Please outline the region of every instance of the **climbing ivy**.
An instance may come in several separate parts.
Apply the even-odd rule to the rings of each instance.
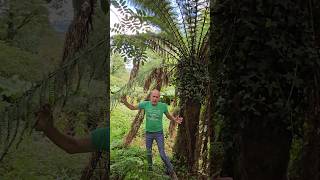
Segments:
[[[195,100],[199,102],[203,102],[205,99],[206,95],[206,91],[209,80],[208,72],[207,67],[202,64],[202,62],[196,61],[192,61],[182,60],[178,62],[175,81],[178,91],[178,95],[181,99],[181,103],[185,103],[185,100],[189,99],[190,100]]]
[[[314,88],[314,84],[318,83],[318,72],[320,61],[318,52],[313,43],[313,31],[307,2],[298,3],[290,0],[279,1],[247,0],[241,1],[227,0],[223,1],[217,0],[213,7],[213,38],[215,43],[212,49],[213,57],[221,63],[219,70],[221,78],[215,90],[217,109],[217,113],[223,116],[225,127],[223,134],[225,142],[225,152],[230,152],[234,154],[239,154],[241,140],[243,133],[254,133],[257,126],[268,128],[277,133],[281,132],[290,133],[289,142],[293,135],[301,135],[306,111],[309,103],[307,98]],[[238,157],[232,157],[234,163]]]

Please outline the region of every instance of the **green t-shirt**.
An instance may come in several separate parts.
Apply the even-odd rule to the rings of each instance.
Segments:
[[[96,150],[109,150],[110,139],[110,130],[107,126],[107,128],[98,128],[92,131],[91,134],[91,140],[93,145]]]
[[[145,110],[146,118],[145,128],[147,132],[158,132],[163,130],[162,120],[163,116],[163,112],[164,113],[168,112],[168,109],[167,104],[159,102],[154,107],[151,102],[152,101],[144,101],[140,103],[139,103],[138,107],[140,108],[138,109],[143,109]]]

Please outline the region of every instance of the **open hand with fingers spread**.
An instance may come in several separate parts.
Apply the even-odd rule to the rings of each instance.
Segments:
[[[179,124],[181,124],[183,120],[183,118],[179,116],[177,116],[173,119],[175,119],[175,123],[176,122]]]
[[[51,108],[49,104],[44,104],[40,109],[40,110],[35,113],[37,121],[36,126],[35,124],[35,129],[38,131],[42,131],[44,132],[48,130],[49,128],[53,127],[53,119],[52,112]]]

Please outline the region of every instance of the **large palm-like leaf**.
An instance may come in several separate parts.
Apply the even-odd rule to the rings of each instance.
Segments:
[[[139,34],[135,36],[143,39],[148,40],[151,47],[158,47],[158,50],[164,51],[174,56],[179,59],[196,59],[200,60],[204,59],[204,54],[207,53],[208,48],[209,24],[210,20],[209,15],[209,2],[205,0],[201,1],[186,1],[176,0],[175,2],[166,0],[158,0],[154,1],[142,0],[130,0],[129,3],[136,7],[137,14],[131,11],[127,15],[131,15],[131,18],[122,18],[122,26],[116,25],[120,28],[126,28],[131,30],[133,26],[126,27],[124,24],[129,24],[138,19],[142,22],[147,22],[152,27],[156,28],[161,33],[147,33],[143,35]],[[127,5],[121,1],[122,3],[117,3],[117,1],[112,1],[113,4],[117,4],[117,7],[123,11]],[[124,5],[119,8],[119,4]],[[134,27],[139,28],[140,26]]]
[[[158,42],[164,42],[169,43],[175,47],[179,50],[179,57],[188,59],[193,56],[195,58],[199,57],[202,49],[206,44],[206,39],[208,38],[209,26],[209,1],[203,0],[204,1],[194,0],[188,1],[176,0],[175,2],[171,1],[167,1],[159,0],[155,1],[139,0],[130,0],[129,2],[136,7],[136,8],[146,12],[141,14],[140,17],[143,20],[160,29],[164,36],[153,36],[154,39],[161,40]]]

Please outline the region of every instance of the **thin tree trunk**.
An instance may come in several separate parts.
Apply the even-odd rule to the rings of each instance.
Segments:
[[[143,121],[144,117],[144,110],[139,110],[139,111],[136,115],[131,125],[131,128],[129,132],[124,139],[123,143],[125,147],[126,147],[131,144],[132,141],[136,135]]]
[[[170,121],[169,128],[169,134],[170,138],[175,139],[176,135],[176,131],[177,123],[173,121]]]
[[[88,164],[82,171],[82,175],[80,179],[83,180],[88,180],[92,177],[94,170],[95,170],[99,160],[101,156],[101,152],[93,152],[95,153],[91,153],[91,155],[90,160]]]
[[[174,121],[170,121],[169,128],[169,134],[170,138],[175,139],[176,135],[176,131],[177,123]],[[173,102],[172,105],[174,108],[178,105],[177,104],[176,97],[175,97]],[[180,114],[179,110],[175,110],[172,114],[174,116],[176,116]]]

